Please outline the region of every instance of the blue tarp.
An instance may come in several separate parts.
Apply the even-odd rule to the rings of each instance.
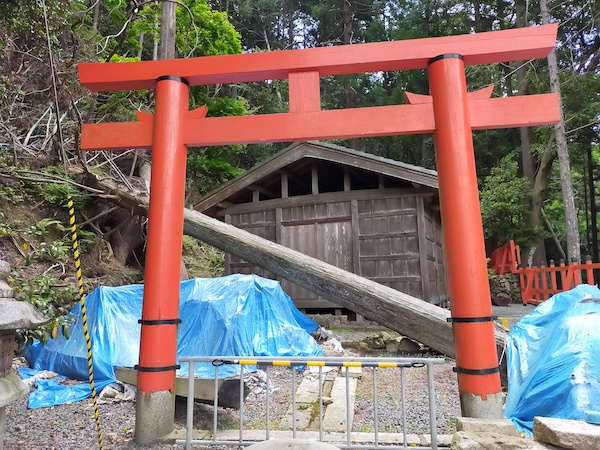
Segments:
[[[221,278],[197,279],[182,282],[178,316],[183,320],[178,329],[178,358],[182,356],[322,356],[322,349],[310,335],[319,325],[299,311],[281,288],[278,282],[253,275],[233,275]],[[118,287],[99,287],[86,297],[87,321],[92,344],[95,384],[98,391],[115,380],[115,366],[132,367],[138,363],[142,305],[143,284]],[[61,333],[42,347],[38,342],[29,352],[30,363],[35,371],[49,370],[74,380],[88,381],[87,349],[81,317],[81,308],[79,304],[68,315],[73,321],[70,340],[65,339]],[[63,386],[59,380],[44,380],[39,389],[30,395],[29,407],[49,406],[82,399],[81,389],[86,390],[87,397],[91,394],[88,384],[76,388],[77,392],[69,391],[70,386]],[[196,364],[195,377],[213,379],[215,371],[212,364]],[[219,368],[219,378],[239,375],[239,365],[226,365]],[[185,362],[176,374],[184,376],[189,372]],[[22,376],[30,376],[36,372],[23,372]]]
[[[585,411],[600,411],[600,291],[596,286],[580,285],[572,290],[557,294],[541,304],[514,326],[507,339],[508,391],[505,407],[505,416],[511,420],[520,431],[531,435],[535,416],[583,420]]]

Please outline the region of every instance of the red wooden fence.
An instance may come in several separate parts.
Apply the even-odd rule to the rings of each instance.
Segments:
[[[493,251],[490,256],[490,261],[488,265],[489,268],[493,269],[495,274],[500,275],[507,273],[514,273],[521,264],[520,247],[511,240],[509,243],[502,246]]]
[[[518,274],[520,278],[521,293],[524,304],[539,304],[557,293],[569,290],[582,283],[594,285],[594,270],[600,269],[600,263],[592,263],[591,258],[587,256],[584,264],[573,262],[566,266],[563,260],[557,267],[551,259],[549,267],[521,267],[520,248],[511,242],[495,250],[490,256],[489,268],[499,275],[510,273]]]

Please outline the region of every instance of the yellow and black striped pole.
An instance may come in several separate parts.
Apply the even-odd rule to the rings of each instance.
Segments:
[[[92,347],[88,328],[86,310],[80,259],[75,219],[74,206],[73,201],[71,196],[68,197],[69,221],[71,227],[72,243],[80,300],[83,329],[87,347],[88,371],[89,379],[93,402],[94,410],[94,416],[96,423],[98,435],[98,443],[100,450],[103,450],[103,439],[98,406],[97,394],[94,381],[93,368]]]

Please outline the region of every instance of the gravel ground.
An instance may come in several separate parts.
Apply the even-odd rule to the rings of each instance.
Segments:
[[[49,450],[74,450],[98,448],[96,423],[93,418],[93,404],[91,399],[71,404],[45,408],[27,409],[27,397],[6,406],[6,429],[4,437],[4,450],[40,449]],[[130,402],[100,404],[99,409],[105,449],[184,449],[183,445],[159,444],[149,447],[141,447],[134,444],[135,403]],[[447,359],[444,365],[438,366],[434,369],[438,433],[448,434],[455,432],[455,418],[461,414],[456,377],[452,370],[455,361]],[[424,368],[406,369],[406,411],[407,433],[426,433],[429,426],[429,417],[427,395],[427,376]],[[380,431],[401,432],[402,422],[401,392],[397,370],[379,369],[377,377],[380,407],[378,411]],[[270,378],[270,413],[272,429],[284,415],[291,401],[292,373],[287,368],[272,368]],[[363,376],[358,386],[353,431],[372,431],[373,422],[372,387],[372,370],[365,368]],[[250,392],[244,404],[244,428],[264,429],[265,384],[258,373],[249,384]],[[200,429],[212,429],[212,406],[196,403],[194,411],[194,427]],[[219,408],[219,429],[238,429],[239,414],[237,410]],[[334,334],[339,341],[358,340],[376,332],[372,331],[348,330]],[[186,400],[177,398],[175,420],[175,428],[185,428]],[[324,347],[326,356],[340,356],[331,352],[331,347],[325,342]],[[301,381],[304,373],[297,371],[296,380],[298,385]]]

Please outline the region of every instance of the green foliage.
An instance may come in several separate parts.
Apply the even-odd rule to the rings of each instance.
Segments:
[[[234,166],[225,160],[223,153],[227,151],[227,148],[221,148],[222,152],[218,152],[219,148],[208,148],[205,152],[197,151],[190,151],[187,160],[187,169],[188,177],[194,181],[194,185],[199,194],[204,194],[214,189],[237,176],[241,175],[244,171]]]
[[[181,7],[177,9],[176,47],[179,54],[186,57],[195,56],[210,56],[240,53],[241,49],[240,36],[228,20],[226,13],[215,11],[211,9],[206,0],[184,0],[185,8]]]
[[[14,236],[15,234],[14,230],[12,230],[12,228],[6,224],[6,217],[4,213],[0,211],[0,238],[3,237],[7,237]]]
[[[91,203],[92,199],[90,195],[77,189],[76,187],[68,183],[48,183],[43,186],[43,194],[45,199],[49,202],[58,206],[67,207],[68,203],[68,198],[72,197],[73,205],[75,210],[81,210]]]
[[[526,219],[529,212],[529,205],[531,190],[528,179],[517,176],[517,164],[509,156],[501,160],[499,166],[492,169],[489,174],[484,180],[480,195],[482,220],[486,239],[496,235],[500,244],[506,243],[511,239],[521,245],[531,244],[536,238],[544,236],[543,229],[526,226]]]
[[[66,261],[70,258],[71,247],[64,242],[60,240],[55,240],[48,243],[44,242],[40,244],[39,251],[40,255],[51,261],[56,260]]]
[[[0,184],[0,200],[14,205],[21,203],[23,201],[24,197],[18,193],[19,192],[12,187],[7,185]]]
[[[224,256],[222,252],[189,236],[183,236],[183,260],[191,278],[201,277],[202,278],[208,278],[222,276],[224,268]]]
[[[64,286],[53,276],[42,274],[29,279],[26,279],[14,272],[9,279],[9,282],[13,288],[15,293],[15,298],[20,301],[25,301],[30,303],[43,314],[51,320],[47,325],[31,330],[19,330],[20,338],[19,342],[22,346],[32,344],[34,339],[38,339],[43,343],[47,342],[54,329],[59,326],[68,327],[68,322],[65,316],[67,312],[65,306],[77,300],[77,290],[73,287]]]

